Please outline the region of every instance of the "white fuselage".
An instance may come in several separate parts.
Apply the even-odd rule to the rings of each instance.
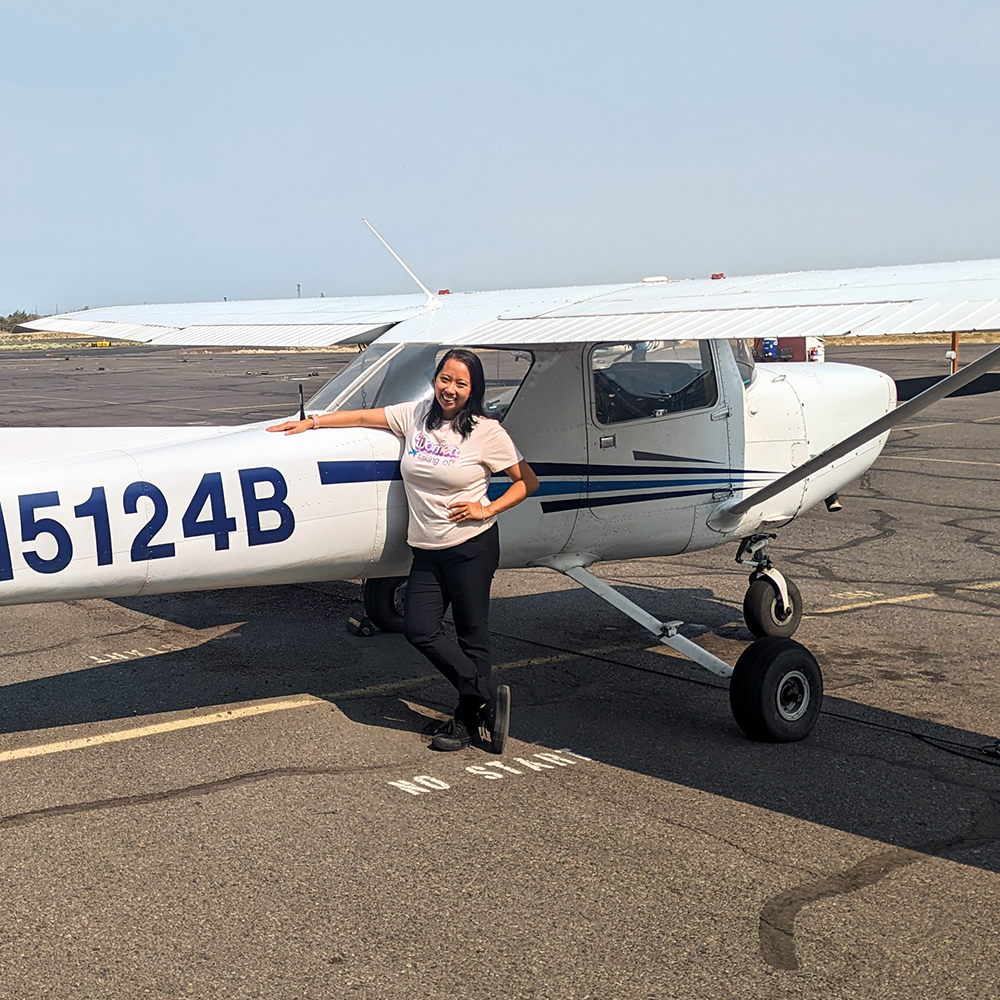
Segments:
[[[256,424],[236,428],[2,429],[0,440],[6,470],[0,488],[0,603],[7,604],[406,574],[411,556],[405,542],[406,503],[398,471],[401,442],[386,431],[324,429],[291,436],[272,434]],[[558,553],[587,553],[600,559],[664,555],[710,547],[789,520],[861,475],[879,455],[884,436],[745,516],[735,529],[719,533],[707,521],[721,501],[763,485],[891,409],[895,402],[893,382],[877,372],[841,364],[759,366],[754,381],[745,389],[727,341],[712,344],[718,393],[711,406],[603,425],[596,416],[590,345],[532,345],[534,361],[503,422],[542,482],[538,494],[501,517],[502,566],[524,566]],[[502,493],[507,481],[499,477],[490,492]]]

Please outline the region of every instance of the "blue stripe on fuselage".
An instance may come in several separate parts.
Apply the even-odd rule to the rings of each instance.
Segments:
[[[568,469],[581,470],[593,477],[600,476],[600,480],[589,478],[542,481],[536,494],[537,498],[550,497],[578,498],[543,502],[542,507],[544,512],[583,507],[630,503],[713,494],[717,489],[741,488],[760,475],[739,470],[707,470],[697,478],[673,479],[646,479],[632,478],[647,471],[640,467],[614,466],[572,466],[554,463],[540,467],[547,471],[559,468],[564,474]],[[321,485],[374,482],[400,481],[401,477],[399,462],[391,460],[369,461],[318,461]],[[488,499],[495,500],[510,487],[506,477],[499,473],[493,476],[488,488]],[[604,496],[587,499],[593,494],[606,494],[622,491],[621,496]],[[647,470],[662,475],[665,470]],[[616,478],[630,472],[630,478]],[[703,487],[699,489],[680,489],[683,487]],[[678,470],[692,473],[693,469]],[[653,493],[649,490],[670,491]]]
[[[388,481],[401,479],[399,461],[319,461],[318,465],[321,485]]]

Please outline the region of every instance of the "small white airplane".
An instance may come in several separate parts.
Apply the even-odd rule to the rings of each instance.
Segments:
[[[812,730],[822,703],[822,675],[813,655],[791,638],[803,613],[799,591],[772,563],[767,549],[774,531],[835,494],[872,467],[892,426],[1000,363],[1000,347],[898,408],[893,380],[876,371],[833,363],[755,366],[748,344],[754,338],[1000,330],[1000,260],[984,261],[674,281],[659,276],[630,284],[434,295],[423,284],[418,295],[94,309],[35,321],[21,328],[168,344],[279,347],[375,342],[305,405],[306,413],[382,406],[427,395],[437,357],[450,346],[467,346],[481,354],[488,377],[487,409],[504,423],[543,484],[535,496],[501,517],[502,567],[546,566],[566,575],[621,611],[680,653],[730,682],[734,718],[749,737],[775,741],[800,740]],[[399,440],[384,430],[330,429],[288,437],[270,434],[258,423],[237,427],[0,429],[6,471],[0,491],[0,604],[9,604],[363,578],[367,616],[383,631],[400,629],[402,588],[409,562]],[[732,543],[751,573],[743,613],[755,640],[732,667],[680,633],[681,622],[656,619],[589,571],[598,560],[672,555]]]

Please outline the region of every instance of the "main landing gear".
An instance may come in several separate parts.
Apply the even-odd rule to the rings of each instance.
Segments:
[[[402,577],[365,579],[363,586],[363,599],[367,619],[380,631],[400,634],[403,630],[403,612],[407,577]]]
[[[773,567],[768,551],[768,543],[777,536],[770,534],[759,534],[750,536],[742,540],[736,558],[738,564],[751,564],[755,567],[750,575],[750,584],[744,597],[743,612],[745,623],[752,634],[758,637],[770,636],[787,638],[794,634],[801,621],[802,605],[800,592],[794,583]]]
[[[540,560],[539,564],[564,574],[622,612],[652,633],[661,642],[718,676],[730,679],[730,705],[734,719],[745,734],[752,739],[771,742],[790,742],[804,739],[814,727],[822,707],[823,685],[821,671],[814,657],[804,646],[786,636],[769,635],[759,638],[744,650],[733,667],[679,633],[683,621],[662,622],[588,571],[587,566],[596,561],[594,557],[581,554],[565,554]],[[799,606],[798,590],[794,588],[795,606]],[[767,536],[757,536],[763,539],[765,560]],[[771,588],[770,577],[760,583]]]

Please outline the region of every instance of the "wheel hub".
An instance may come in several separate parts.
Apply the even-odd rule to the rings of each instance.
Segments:
[[[810,700],[810,684],[803,672],[795,670],[785,674],[781,679],[778,685],[776,695],[776,705],[779,715],[788,722],[793,722],[801,718],[807,710]]]
[[[771,612],[773,620],[778,624],[783,624],[792,616],[793,610],[790,601],[783,614],[779,610],[779,600],[777,595],[771,607]]]

